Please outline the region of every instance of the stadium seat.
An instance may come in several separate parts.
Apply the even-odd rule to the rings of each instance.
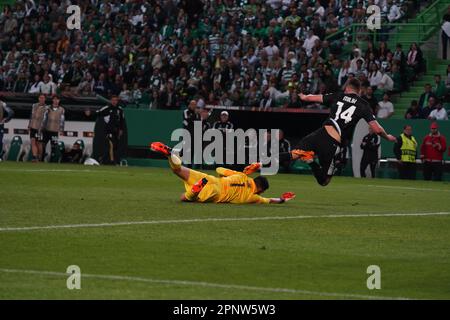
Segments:
[[[61,161],[65,150],[65,146],[64,142],[60,141],[59,141],[56,148],[53,148],[51,152],[49,162],[56,163],[62,162]]]
[[[11,141],[10,146],[9,144],[8,154],[6,160],[11,161],[19,161],[19,159],[23,150],[23,145],[22,138],[19,136],[14,136]]]
[[[82,139],[78,139],[75,143],[78,143],[80,145],[80,149],[84,152],[85,148],[85,144],[83,140]]]

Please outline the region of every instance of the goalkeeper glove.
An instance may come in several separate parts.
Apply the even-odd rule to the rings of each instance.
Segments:
[[[205,177],[197,182],[192,186],[191,191],[192,193],[196,194],[200,193],[203,188],[204,188],[208,181]]]
[[[288,201],[289,201],[295,198],[295,193],[291,192],[286,192],[281,195],[280,199],[282,203]]]

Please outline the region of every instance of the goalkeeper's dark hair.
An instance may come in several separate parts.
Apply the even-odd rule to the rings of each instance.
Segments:
[[[258,190],[262,192],[268,189],[269,187],[269,183],[267,178],[263,176],[259,176],[253,179],[253,182],[254,180],[256,186]]]

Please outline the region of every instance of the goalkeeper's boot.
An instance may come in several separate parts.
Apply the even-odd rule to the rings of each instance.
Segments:
[[[253,163],[246,167],[245,167],[243,172],[244,174],[249,175],[257,171],[261,168],[262,164],[259,162],[255,162],[257,163]]]
[[[292,154],[298,156],[300,160],[306,163],[312,163],[314,160],[314,152],[312,151],[306,151],[299,149],[294,149],[296,150],[292,150]]]
[[[206,185],[208,181],[206,178],[203,178],[197,182],[192,186],[191,191],[191,192],[195,194],[199,194]]]
[[[154,142],[150,144],[150,148],[152,151],[160,153],[166,156],[170,156],[172,150],[173,149],[164,144],[160,142]]]

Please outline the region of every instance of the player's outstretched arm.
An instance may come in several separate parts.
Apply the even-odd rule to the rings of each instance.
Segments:
[[[398,139],[394,136],[386,133],[386,132],[382,126],[375,120],[369,122],[370,127],[371,127],[374,132],[375,133],[385,139],[392,142],[396,142],[397,140]]]
[[[284,192],[280,198],[270,198],[270,203],[273,204],[280,204],[291,200],[295,198],[295,193],[291,192],[286,192],[285,194]]]
[[[312,94],[306,95],[300,92],[299,97],[302,101],[311,102],[323,103],[323,95],[310,95]]]

